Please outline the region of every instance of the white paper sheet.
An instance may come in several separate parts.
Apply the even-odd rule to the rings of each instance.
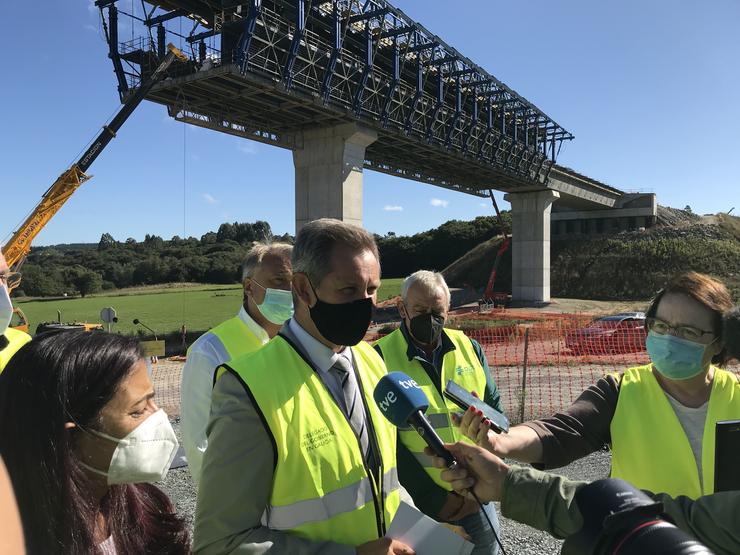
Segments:
[[[402,502],[388,530],[387,536],[402,542],[413,548],[418,555],[469,555],[475,546],[463,538],[417,510]]]

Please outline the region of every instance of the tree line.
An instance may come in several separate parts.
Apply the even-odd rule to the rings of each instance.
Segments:
[[[267,240],[293,242],[291,235],[274,236],[268,222],[257,221],[253,223],[225,223],[198,238],[173,236],[169,241],[157,235],[146,235],[142,242],[131,238],[119,242],[110,233],[103,233],[98,244],[58,245],[32,248],[22,268],[23,280],[18,295],[40,297],[70,295],[85,295],[101,291],[137,286],[184,282],[225,284],[238,283],[241,278],[241,265],[254,242]],[[403,277],[418,269],[442,269],[476,245],[501,232],[495,217],[479,217],[471,221],[451,220],[436,228],[409,236],[397,236],[392,232],[376,237],[380,252],[384,277]],[[503,212],[504,223],[510,230],[510,214]]]

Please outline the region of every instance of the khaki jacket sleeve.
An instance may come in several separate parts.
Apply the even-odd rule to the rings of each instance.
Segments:
[[[261,518],[269,502],[275,464],[271,440],[241,381],[233,373],[227,372],[217,382],[213,390],[210,420],[207,430],[208,446],[204,458],[197,500],[194,535],[194,552],[203,555],[220,554],[257,555],[267,553],[305,555],[350,555],[356,552],[355,547],[329,542],[314,542],[283,532],[271,530],[261,524]]]
[[[578,531],[583,521],[574,499],[576,491],[587,482],[573,481],[563,477],[524,467],[511,467],[504,482],[501,504],[502,515],[547,532],[558,538],[564,538]],[[679,528],[693,536],[719,555],[740,554],[740,490],[704,496],[694,501],[685,497],[672,498],[667,495],[646,493],[664,505],[664,512]]]
[[[546,532],[560,539],[564,538],[578,531],[582,527],[583,521],[574,499],[577,489],[587,483],[573,481],[560,476],[526,467],[512,466],[506,476],[502,492],[501,511],[504,516]]]
[[[679,528],[691,534],[718,554],[735,554],[740,553],[740,491],[717,493],[701,497],[694,501],[686,497],[672,498],[664,494],[653,495],[654,499],[663,502],[665,512]]]

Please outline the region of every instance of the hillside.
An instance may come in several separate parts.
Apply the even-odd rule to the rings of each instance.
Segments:
[[[615,235],[591,238],[575,238],[553,241],[551,245],[551,288],[553,296],[598,299],[647,299],[673,275],[690,270],[700,271],[721,278],[731,290],[736,301],[740,301],[740,218],[727,215],[699,216],[680,210],[660,207],[657,226],[642,232],[623,232]],[[496,237],[479,245],[448,266],[443,272],[449,283],[454,286],[485,287],[501,238]],[[511,260],[509,252],[502,262],[496,290],[509,290],[511,281]]]

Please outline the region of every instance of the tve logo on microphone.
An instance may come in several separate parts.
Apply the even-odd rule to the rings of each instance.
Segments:
[[[408,427],[407,420],[418,411],[424,412],[428,407],[428,400],[423,391],[413,379],[403,372],[391,372],[381,378],[375,388],[373,396],[378,407],[385,416],[397,427]]]
[[[388,391],[385,396],[385,397],[380,399],[377,404],[383,412],[387,412],[391,404],[394,404],[397,400],[396,394],[392,391]]]
[[[416,381],[410,378],[406,380],[399,380],[399,384],[405,389],[409,389],[413,388],[420,389]]]

